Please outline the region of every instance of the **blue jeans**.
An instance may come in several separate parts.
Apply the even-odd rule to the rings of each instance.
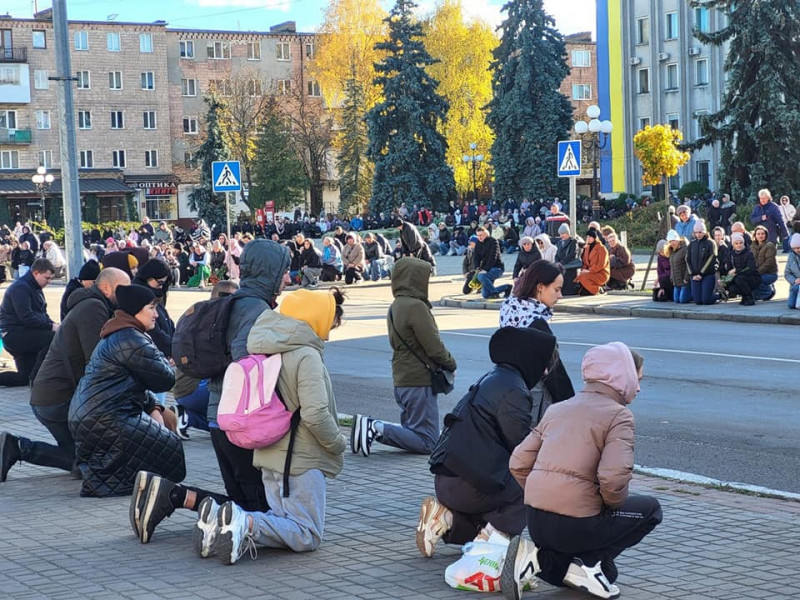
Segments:
[[[774,295],[774,284],[778,278],[778,274],[761,274],[761,285],[754,290],[753,295],[756,300],[763,300]]]
[[[788,299],[788,308],[792,309],[796,308],[797,299],[800,292],[800,284],[792,284],[790,288]]]
[[[706,305],[713,304],[718,298],[714,291],[716,280],[714,273],[703,277],[698,281],[692,278],[691,283],[691,294],[696,304],[701,305]]]
[[[176,399],[176,403],[183,408],[186,414],[188,426],[207,431],[209,430],[207,415],[207,411],[209,399],[208,381],[203,379],[193,393],[186,396]]]
[[[380,280],[382,275],[383,269],[383,259],[376,259],[369,261],[367,274],[372,281],[376,281]]]
[[[493,282],[503,274],[503,270],[497,267],[491,269],[487,272],[478,274],[477,278],[480,282],[482,286],[482,297],[486,299],[501,293],[512,286],[505,285],[495,288]]]
[[[692,301],[692,293],[690,284],[683,286],[675,286],[673,292],[673,299],[675,303],[679,303],[681,304],[688,303]]]

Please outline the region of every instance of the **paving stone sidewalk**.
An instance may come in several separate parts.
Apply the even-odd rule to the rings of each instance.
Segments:
[[[325,542],[317,552],[302,555],[260,548],[255,562],[244,556],[236,565],[224,567],[214,559],[201,560],[194,555],[191,543],[194,512],[179,511],[160,525],[149,545],[142,545],[134,538],[128,523],[128,498],[91,499],[78,497],[79,482],[55,470],[17,464],[0,487],[0,598],[16,600],[43,599],[71,599],[274,598],[287,600],[349,598],[453,599],[470,597],[470,593],[450,589],[443,580],[444,569],[461,555],[458,547],[440,547],[433,559],[420,558],[413,539],[420,501],[433,489],[425,458],[378,448],[369,459],[347,453],[343,474],[329,484]],[[795,550],[800,544],[800,503],[727,493],[636,475],[633,490],[658,496],[664,508],[664,523],[640,545],[622,555],[618,562],[623,599],[800,598],[800,581],[795,576]],[[223,490],[208,435],[196,431],[185,445],[189,473],[187,483],[216,490]],[[30,413],[25,388],[0,392],[0,428],[46,440],[47,434]],[[573,600],[589,597],[571,590],[554,589],[542,583],[538,591],[525,597]]]

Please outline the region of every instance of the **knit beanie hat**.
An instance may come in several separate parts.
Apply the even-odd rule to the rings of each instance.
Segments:
[[[155,294],[147,287],[139,285],[126,285],[128,286],[118,285],[115,294],[117,299],[117,303],[120,309],[129,315],[134,316],[140,312],[145,306],[153,302],[156,298]]]
[[[598,231],[594,228],[589,228],[586,234],[587,237],[591,237],[597,240],[599,236]]]
[[[656,251],[657,253],[661,253],[668,243],[667,240],[662,239],[658,241],[656,247]]]
[[[137,279],[144,281],[152,278],[155,279],[160,279],[170,275],[170,271],[167,265],[164,261],[157,258],[154,258],[147,261],[137,272]]]
[[[558,230],[558,234],[560,235],[565,233],[569,234],[570,230],[569,226],[565,223],[564,223],[559,226]]]
[[[731,234],[730,238],[732,243],[736,242],[740,242],[744,243],[744,237],[741,233],[737,232],[735,232]],[[800,243],[800,236],[798,236],[798,240]],[[799,234],[794,234],[797,235]]]
[[[702,233],[707,233],[706,225],[702,219],[699,219],[695,224],[693,229],[695,233],[701,232]]]
[[[795,233],[791,236],[790,241],[790,247],[793,248],[800,248],[800,233]]]
[[[89,260],[82,266],[78,274],[77,279],[83,281],[91,280],[92,281],[96,280],[100,272],[100,266],[97,261]]]
[[[681,240],[680,239],[680,235],[674,230],[669,230],[667,234],[666,239],[668,242]]]

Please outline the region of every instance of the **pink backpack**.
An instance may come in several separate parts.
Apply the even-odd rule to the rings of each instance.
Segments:
[[[281,355],[248,355],[237,361],[231,362],[225,371],[217,419],[220,429],[224,431],[231,442],[239,447],[247,449],[258,449],[267,447],[277,442],[293,429],[293,415],[286,407],[277,393],[277,382],[281,366]]]

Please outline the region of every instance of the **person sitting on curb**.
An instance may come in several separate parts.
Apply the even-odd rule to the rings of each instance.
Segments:
[[[616,556],[639,542],[662,521],[662,509],[655,498],[630,494],[629,487],[634,465],[634,417],[628,406],[638,394],[643,373],[643,358],[619,341],[589,349],[582,360],[582,373],[586,386],[574,398],[552,406],[539,424],[512,453],[509,465],[511,473],[523,489],[531,542],[517,535],[509,544],[501,577],[501,588],[505,599],[519,600],[524,589],[535,588],[537,577],[554,586],[581,589],[598,598],[618,598]]]
[[[437,496],[423,499],[416,535],[416,545],[423,556],[431,557],[439,540],[443,538],[445,543],[461,545],[472,540],[488,540],[494,531],[507,539],[520,534],[526,525],[526,514],[522,489],[513,478],[508,468],[511,452],[531,431],[533,399],[530,390],[536,386],[551,362],[556,344],[553,336],[535,329],[504,327],[493,333],[489,343],[489,356],[495,367],[471,386],[470,390],[444,419],[445,425],[429,461]]]
[[[798,305],[798,298],[800,295],[800,234],[793,233],[789,243],[791,251],[788,257],[784,272],[784,276],[790,287],[788,299],[788,308],[793,309],[800,308]]]
[[[374,441],[419,454],[430,454],[439,435],[439,414],[436,394],[431,386],[431,369],[441,368],[453,372],[457,369],[456,362],[442,342],[428,299],[430,269],[427,263],[418,259],[404,258],[395,265],[391,283],[394,299],[387,316],[389,342],[393,350],[392,367],[395,400],[401,409],[401,425],[386,423],[368,416],[354,414],[351,432],[351,450],[369,457]]]

